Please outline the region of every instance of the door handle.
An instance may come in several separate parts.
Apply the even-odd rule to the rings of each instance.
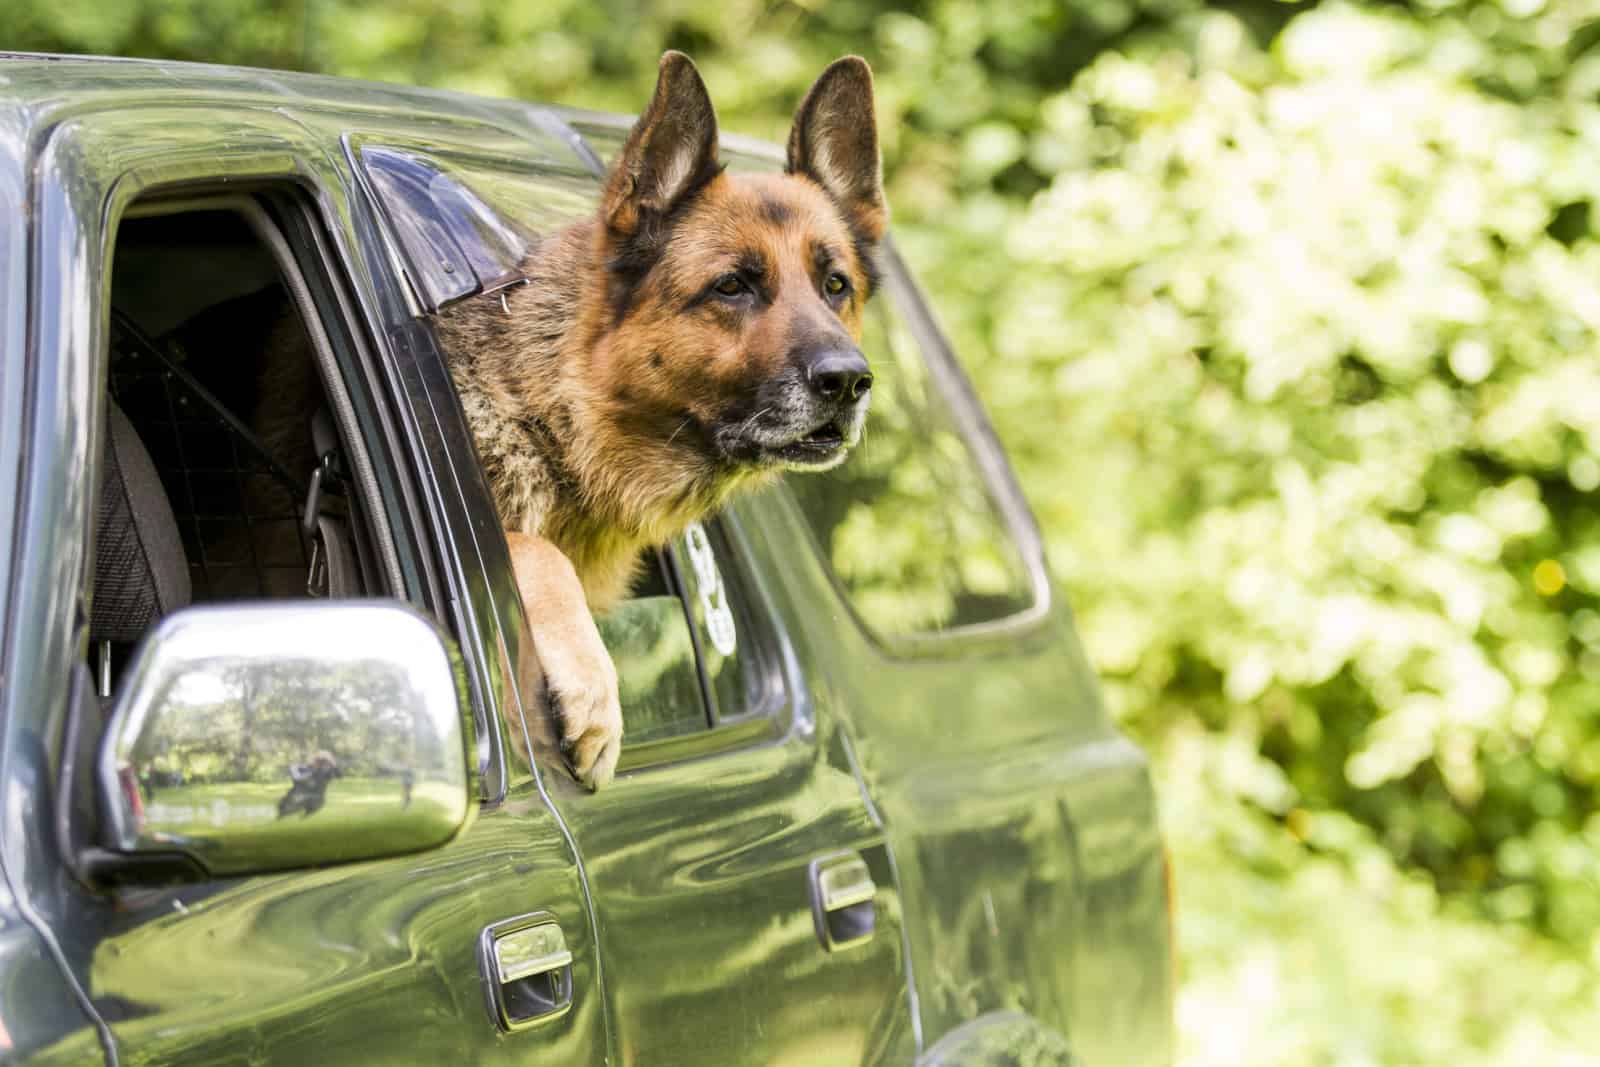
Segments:
[[[857,945],[869,940],[875,931],[876,911],[875,900],[876,888],[867,865],[858,853],[849,850],[812,860],[808,870],[814,923],[817,936],[824,948],[830,952]]]
[[[547,912],[535,912],[498,922],[483,929],[479,939],[479,960],[491,1017],[503,1032],[512,1032],[557,1019],[571,1009],[573,992],[572,971],[573,957],[566,944],[563,932],[554,916]]]

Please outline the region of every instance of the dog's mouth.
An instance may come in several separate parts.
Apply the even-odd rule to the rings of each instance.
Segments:
[[[773,389],[754,399],[755,414],[735,409],[727,414],[710,436],[722,460],[738,465],[808,471],[826,470],[842,463],[861,436],[867,412],[867,398],[843,405],[820,403],[796,383],[778,383],[788,388]]]
[[[799,438],[790,446],[810,451],[829,453],[845,445],[845,433],[843,427],[836,421],[830,420]]]
[[[795,466],[829,465],[843,454],[847,446],[847,436],[844,428],[838,420],[830,420],[802,435],[782,444],[768,445],[764,450],[770,458]]]

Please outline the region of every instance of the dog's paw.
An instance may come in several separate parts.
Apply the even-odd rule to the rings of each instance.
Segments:
[[[569,655],[553,654],[546,664],[546,697],[551,718],[556,727],[563,760],[580,783],[595,791],[611,782],[620,753],[623,725],[615,666],[596,635],[593,644],[598,647],[576,651]]]

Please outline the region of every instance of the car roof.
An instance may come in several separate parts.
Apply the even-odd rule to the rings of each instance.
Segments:
[[[341,112],[352,116],[387,114],[415,119],[472,120],[523,132],[531,126],[551,133],[551,122],[627,130],[632,117],[556,105],[483,97],[460,92],[316,74],[166,60],[14,52],[0,51],[0,154],[24,152],[40,130],[53,126],[68,114],[201,99],[221,106],[266,107],[288,114]],[[721,139],[724,149],[767,161],[782,159],[779,147],[762,141],[724,134]]]

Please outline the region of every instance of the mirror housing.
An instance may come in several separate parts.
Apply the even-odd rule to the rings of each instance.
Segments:
[[[307,603],[259,603],[189,608],[169,616],[145,637],[127,668],[94,765],[102,846],[83,866],[97,878],[140,873],[216,877],[375,858],[432,848],[454,837],[471,814],[474,784],[468,745],[471,731],[464,673],[453,645],[428,619],[398,601],[350,600]]]

